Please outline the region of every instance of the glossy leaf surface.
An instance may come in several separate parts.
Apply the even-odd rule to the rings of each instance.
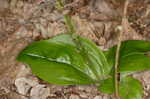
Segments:
[[[90,75],[94,78],[93,79],[101,80],[99,79],[104,79],[109,73],[111,69],[108,64],[107,60],[103,53],[96,45],[96,44],[91,41],[87,39],[74,34],[73,35],[67,34],[61,34],[63,35],[59,35],[50,39],[49,41],[60,43],[66,43],[76,47],[76,48],[81,51],[80,52],[81,56],[83,57],[85,62],[86,62],[88,67],[86,68],[90,68],[91,72],[90,71],[88,75]]]
[[[115,92],[115,85],[114,87],[115,83],[114,85],[114,79],[113,78],[109,78],[107,79],[106,79],[100,82],[100,86],[98,88],[99,91],[103,93],[112,94]]]
[[[23,62],[29,65],[31,68],[34,74],[35,74],[41,78],[42,79],[47,81],[51,83],[64,85],[79,84],[89,84],[93,83],[93,80],[85,73],[83,72],[87,72],[84,63],[83,58],[77,52],[76,48],[72,46],[64,44],[58,44],[50,42],[49,42],[46,40],[42,41],[36,42],[30,45],[22,51],[18,57],[18,60]]]
[[[143,89],[141,83],[137,80],[133,78],[129,77],[126,77],[122,79],[120,83],[120,87],[119,91],[120,93],[121,99],[142,99],[143,91]]]
[[[150,51],[150,42],[139,40],[127,40],[129,41],[124,41],[122,44],[120,51],[120,67],[119,65],[120,72],[131,72],[140,71],[148,69],[150,69],[150,58],[144,54],[149,51]],[[110,65],[110,67],[113,67],[114,65],[115,60],[116,46],[115,46],[111,48],[106,52],[105,53],[105,54]]]
[[[143,91],[143,89],[141,83],[137,80],[133,78],[129,77],[125,77],[121,79],[119,86],[120,87],[119,89],[119,93],[121,97],[121,99],[142,99]],[[109,94],[113,94],[115,91],[114,82],[112,78],[110,78],[105,80],[104,80],[100,85],[98,89],[102,92],[105,93]]]
[[[62,34],[48,40],[44,40],[33,43],[27,47],[19,54],[18,59],[18,60],[23,62],[29,65],[32,69],[33,73],[42,79],[47,81],[51,83],[64,85],[81,84],[92,84],[100,79],[105,76],[108,75],[109,71],[110,70],[108,66],[109,66],[103,53],[97,47],[93,42],[81,37],[68,34]]]
[[[84,58],[88,63],[88,65],[89,67],[99,80],[101,80],[105,79],[108,75],[111,69],[109,66],[109,65],[106,58],[104,54],[96,45],[96,44],[89,40],[85,38],[80,37],[78,38],[79,42],[79,43],[77,42],[78,45],[81,51],[81,53]]]

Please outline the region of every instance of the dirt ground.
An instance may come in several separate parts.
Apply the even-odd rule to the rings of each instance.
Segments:
[[[47,39],[55,35],[67,32],[63,17],[64,13],[69,13],[72,17],[74,21],[77,33],[88,38],[92,40],[103,49],[106,49],[117,43],[118,32],[117,34],[116,29],[120,24],[125,28],[123,36],[123,40],[135,39],[142,40],[146,40],[150,41],[150,0],[128,0],[130,1],[127,8],[127,14],[123,25],[121,22],[123,14],[124,4],[125,0],[64,0],[65,7],[63,12],[58,11],[56,8],[56,0],[0,0],[0,99],[110,99],[109,96],[101,93],[93,86],[59,86],[48,84],[34,76],[29,68],[23,64],[16,61],[15,59],[19,52],[26,46],[30,43],[39,40],[43,39]],[[145,71],[132,75],[136,78],[140,80],[144,87],[144,94],[143,99],[150,99],[150,71]]]

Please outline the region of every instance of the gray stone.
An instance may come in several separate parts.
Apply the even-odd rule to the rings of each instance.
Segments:
[[[25,95],[28,93],[31,88],[32,87],[37,85],[38,83],[38,82],[32,79],[28,79],[24,77],[20,77],[22,78],[17,78],[15,81],[15,85],[17,88],[17,90],[20,94]]]
[[[46,99],[50,94],[50,89],[48,88],[44,85],[38,85],[34,87],[31,89],[31,91],[30,95],[31,99]]]
[[[73,95],[73,94],[68,98],[71,99],[80,99],[78,95]]]
[[[102,96],[95,96],[94,99],[102,99]]]

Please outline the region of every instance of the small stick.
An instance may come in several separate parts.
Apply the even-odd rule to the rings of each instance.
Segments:
[[[118,43],[116,52],[115,63],[115,76],[114,74],[115,80],[115,97],[116,99],[120,99],[119,92],[119,83],[118,78],[120,78],[118,69],[119,67],[119,63],[120,51],[122,40],[122,36],[124,32],[124,28],[123,28],[127,13],[128,3],[129,5],[129,0],[126,0],[124,7],[123,15],[122,20],[122,24],[121,22],[122,26],[118,26],[118,28],[117,28],[119,31]]]
[[[122,32],[122,27],[120,27],[122,26],[118,27],[119,33],[119,41],[118,39],[119,42],[117,46],[116,54],[115,61],[115,95],[116,99],[120,99],[119,94],[119,80],[118,82],[119,74],[118,76],[119,72],[118,73],[119,62],[120,50],[122,37],[123,31]]]

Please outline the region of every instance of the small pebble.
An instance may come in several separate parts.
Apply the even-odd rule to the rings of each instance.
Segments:
[[[71,99],[80,99],[78,95],[72,95],[68,98]]]
[[[20,77],[22,78],[17,78],[15,81],[15,86],[16,86],[19,93],[23,95],[26,95],[29,91],[31,88],[32,87],[37,85],[39,83],[37,82],[32,79],[28,79],[24,77]]]
[[[102,99],[102,96],[95,96],[94,99]]]
[[[31,89],[30,98],[31,99],[46,99],[50,94],[50,89],[48,88],[44,85],[38,85],[36,86]]]

